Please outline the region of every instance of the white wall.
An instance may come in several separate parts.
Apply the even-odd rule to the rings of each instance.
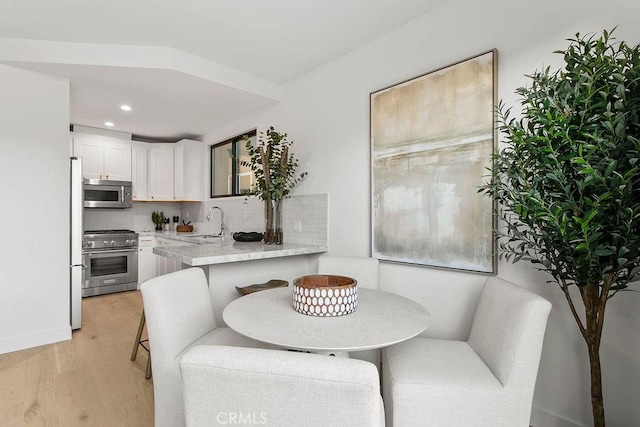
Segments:
[[[0,223],[3,227],[0,260],[0,353],[41,345],[70,338],[69,242],[70,228],[69,221],[70,177],[69,140],[69,80],[0,65],[0,174],[2,207],[0,211]]]
[[[604,2],[592,0],[542,0],[535,2],[520,0],[450,1],[432,14],[423,16],[403,27],[288,84],[281,103],[276,107],[213,131],[204,138],[204,142],[212,143],[255,127],[263,129],[270,125],[287,132],[295,142],[294,148],[302,169],[311,173],[296,190],[296,194],[330,193],[329,240],[331,253],[368,256],[370,252],[370,200],[369,93],[493,48],[499,51],[499,96],[511,105],[515,104],[514,89],[528,82],[523,75],[546,65],[559,66],[561,58],[551,52],[566,47],[566,40],[576,33],[598,32],[619,25],[616,36],[634,44],[640,42],[640,30],[636,22],[640,9],[640,2],[619,0]],[[534,403],[533,426],[586,426],[591,424],[589,393],[589,373],[585,347],[559,289],[545,282],[551,278],[522,263],[514,265],[500,263],[499,276],[514,281],[550,299],[554,306],[549,323]],[[433,319],[426,336],[465,339],[484,277],[480,275],[386,263],[381,265],[381,287],[414,298],[430,310]],[[609,307],[602,346],[605,404],[609,426],[640,425],[640,408],[633,399],[640,394],[640,321],[636,310],[640,297],[636,292],[615,296]]]

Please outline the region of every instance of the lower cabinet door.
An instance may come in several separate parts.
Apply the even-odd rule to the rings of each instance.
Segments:
[[[156,276],[156,258],[157,256],[153,254],[153,247],[152,246],[148,247],[139,247],[138,260],[138,283],[142,283]]]

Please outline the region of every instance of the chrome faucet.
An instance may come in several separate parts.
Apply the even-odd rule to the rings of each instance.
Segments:
[[[214,209],[218,209],[220,212],[220,232],[217,236],[223,236],[225,228],[226,228],[224,221],[224,214],[223,209],[217,206],[214,206],[209,209],[205,220],[210,221],[211,217],[211,214]]]

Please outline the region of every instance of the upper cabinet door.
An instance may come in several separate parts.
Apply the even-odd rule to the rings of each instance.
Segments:
[[[148,200],[148,152],[147,143],[136,143],[134,142],[132,146],[132,183],[133,201],[144,201]]]
[[[148,155],[148,184],[149,200],[158,201],[174,201],[174,151],[173,144],[154,144],[154,148],[149,148]]]
[[[131,142],[128,141],[102,135],[87,134],[74,131],[73,135],[74,155],[83,158],[83,178],[124,181],[131,181],[132,177],[131,166]]]
[[[203,158],[205,154],[204,147],[202,142],[184,139],[175,144],[175,168],[174,191],[177,200],[188,201],[202,201],[203,196],[202,185],[203,178],[202,171]]]
[[[132,181],[131,160],[131,143],[121,142],[112,138],[104,139],[104,179],[112,180],[127,181]]]
[[[103,179],[103,161],[103,143],[92,135],[76,133],[73,135],[74,151],[74,156],[83,158],[83,177],[90,179]]]
[[[186,185],[184,177],[185,169],[185,151],[183,143],[177,143],[174,149],[174,196],[176,200],[185,200],[185,187]]]

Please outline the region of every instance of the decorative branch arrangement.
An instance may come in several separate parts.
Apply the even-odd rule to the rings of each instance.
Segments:
[[[294,142],[287,139],[287,134],[278,132],[271,126],[266,132],[260,132],[258,142],[254,145],[248,137],[244,138],[250,161],[242,161],[241,164],[251,168],[255,177],[255,186],[252,193],[265,202],[265,232],[264,243],[269,244],[283,244],[282,221],[282,201],[287,198],[291,190],[306,176],[308,172],[297,173],[298,161],[289,150]]]

